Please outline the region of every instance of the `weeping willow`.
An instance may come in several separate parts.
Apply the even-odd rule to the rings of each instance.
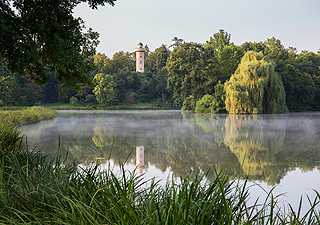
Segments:
[[[250,51],[245,54],[234,75],[231,76],[230,80],[225,83],[226,101],[225,99],[226,109],[229,113],[235,114],[254,113],[252,114],[263,113],[286,113],[288,110],[285,103],[285,93],[282,81],[279,75],[275,72],[273,63],[264,58],[262,53],[258,53]]]

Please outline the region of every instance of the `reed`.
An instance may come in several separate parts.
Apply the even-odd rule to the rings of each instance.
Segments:
[[[17,127],[22,125],[36,123],[42,120],[51,119],[56,117],[58,113],[54,110],[46,108],[40,107],[31,107],[26,109],[16,110],[4,111],[0,111],[0,124],[6,124],[9,126]]]
[[[249,190],[246,183],[231,180],[228,174],[214,170],[210,171],[215,175],[212,181],[206,180],[207,174],[199,171],[191,172],[178,183],[173,179],[169,179],[165,186],[161,186],[156,180],[146,180],[143,175],[138,175],[133,171],[126,171],[122,165],[120,172],[114,172],[110,167],[104,171],[100,171],[99,165],[93,164],[84,168],[79,168],[73,163],[66,163],[66,158],[57,156],[50,160],[33,149],[29,149],[19,132],[5,125],[1,125],[0,166],[0,224],[320,224],[319,213],[316,209],[320,199],[319,192],[314,200],[309,199],[310,209],[306,214],[301,215],[301,205],[296,213],[290,205],[287,214],[279,205],[277,196],[273,196],[271,191],[261,205],[257,201],[250,205],[248,204]]]

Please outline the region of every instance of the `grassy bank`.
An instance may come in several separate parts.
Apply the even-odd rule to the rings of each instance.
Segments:
[[[41,107],[30,107],[28,108],[24,108],[16,110],[12,109],[8,110],[4,110],[0,111],[0,124],[5,124],[9,126],[15,127],[23,125],[28,124],[36,123],[42,120],[51,119],[56,117],[58,113],[54,110]]]
[[[75,164],[67,164],[60,156],[52,160],[48,160],[36,151],[28,149],[19,132],[0,123],[0,224],[316,224],[320,223],[319,213],[314,209],[319,201],[319,196],[314,200],[310,201],[310,210],[304,215],[292,210],[286,213],[281,208],[282,204],[277,203],[277,199],[270,193],[264,203],[248,205],[249,191],[245,183],[240,185],[237,181],[230,180],[227,174],[215,170],[215,179],[209,182],[205,180],[206,174],[198,172],[191,173],[182,180],[180,185],[170,181],[163,187],[154,181],[150,181],[147,187],[143,175],[138,176],[133,172],[127,171],[122,167],[121,173],[114,173],[110,168],[106,171],[99,171],[98,166],[93,164],[91,167],[79,169]]]

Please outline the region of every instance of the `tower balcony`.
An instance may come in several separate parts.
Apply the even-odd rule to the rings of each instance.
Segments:
[[[135,48],[135,52],[145,52],[145,49],[143,48]]]

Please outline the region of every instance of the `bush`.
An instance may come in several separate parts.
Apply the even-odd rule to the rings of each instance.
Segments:
[[[224,104],[224,103],[221,96],[217,97],[207,94],[208,95],[205,95],[200,99],[197,101],[195,109],[195,112],[200,113],[214,113],[223,112],[225,111]]]
[[[91,104],[96,104],[97,103],[96,96],[91,94],[87,95],[85,98],[85,102]]]
[[[200,113],[212,113],[213,109],[213,102],[215,105],[215,100],[213,96],[208,94],[206,95],[205,95],[200,99],[197,101],[195,109],[195,112]]]
[[[78,103],[78,99],[76,97],[72,96],[70,99],[70,104],[75,105],[79,104]]]

